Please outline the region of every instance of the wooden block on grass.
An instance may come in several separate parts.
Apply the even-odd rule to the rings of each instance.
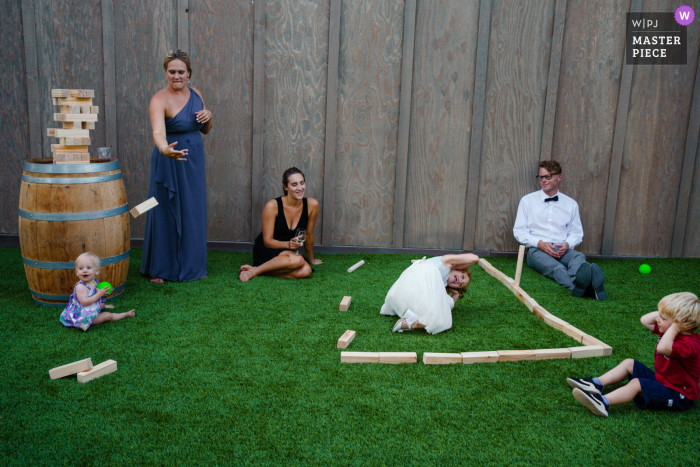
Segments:
[[[495,363],[499,362],[500,355],[495,351],[486,351],[484,352],[465,352],[461,353],[462,359],[463,359],[462,363],[466,364],[481,363]]]
[[[597,345],[601,346],[604,350],[604,356],[608,356],[612,355],[612,347],[599,340],[592,336],[584,334],[582,338],[581,343],[585,345]]]
[[[557,349],[539,349],[535,350],[535,360],[556,359],[566,359],[571,358],[571,351],[567,348],[559,348]]]
[[[379,352],[379,362],[382,363],[396,364],[407,363],[417,363],[417,354],[414,352]]]
[[[535,360],[536,358],[535,350],[512,350],[502,351],[500,350],[496,352],[499,354],[499,362],[514,361],[531,360]]]
[[[596,345],[589,345],[591,346],[576,347],[568,348],[571,352],[571,358],[575,359],[580,358],[586,358],[593,357],[604,356],[604,351],[603,347]]]
[[[463,358],[461,353],[429,353],[427,352],[423,354],[423,364],[444,364],[463,363]]]
[[[81,372],[87,371],[94,368],[90,357],[86,359],[74,362],[51,369],[49,372],[50,379],[56,379]]]
[[[139,216],[153,208],[159,204],[154,197],[153,197],[136,206],[130,211],[131,215],[135,218]]]
[[[535,306],[537,307],[533,307],[532,312],[536,317],[544,321],[544,317],[547,315],[550,315],[550,313],[542,307],[540,306]]]
[[[346,349],[349,345],[354,339],[356,335],[356,332],[352,330],[347,330],[338,340],[337,344],[337,348]]]
[[[85,383],[110,373],[117,371],[117,362],[113,360],[108,360],[95,366],[89,371],[81,372],[77,375],[78,382]]]
[[[348,311],[349,307],[351,303],[351,297],[349,296],[344,296],[340,304],[339,310],[342,311]]]
[[[556,316],[549,314],[548,314],[544,316],[544,322],[554,328],[561,331],[564,326],[564,325],[569,324],[568,323],[561,319],[556,317]]]
[[[509,290],[524,304],[525,304],[529,311],[533,311],[535,306],[539,306],[536,301],[529,296],[523,289],[518,286],[517,287],[514,282],[508,285]]]
[[[561,329],[561,331],[575,339],[577,342],[581,343],[582,341],[582,337],[586,334],[582,332],[582,331],[567,323],[567,324],[563,325]]]
[[[346,363],[379,363],[379,352],[341,352],[341,362]]]

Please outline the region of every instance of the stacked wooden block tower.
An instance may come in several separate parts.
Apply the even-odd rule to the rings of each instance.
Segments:
[[[89,130],[94,130],[99,111],[99,107],[91,105],[94,97],[94,90],[76,89],[52,89],[52,96],[53,105],[60,105],[60,113],[54,113],[54,120],[63,123],[63,128],[56,128],[48,129],[48,136],[59,138],[59,144],[52,144],[51,148],[54,164],[81,164],[90,163],[90,156],[88,147],[91,143]]]

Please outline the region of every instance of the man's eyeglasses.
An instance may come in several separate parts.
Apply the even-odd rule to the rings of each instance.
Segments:
[[[547,180],[551,180],[552,176],[559,175],[559,173],[555,173],[553,174],[549,174],[541,176],[537,175],[536,174],[536,178],[539,182],[540,181],[544,179]]]

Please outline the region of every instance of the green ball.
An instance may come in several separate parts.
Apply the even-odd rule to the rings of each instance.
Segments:
[[[112,287],[110,283],[106,282],[100,282],[97,287],[100,289],[107,289],[107,293],[112,293],[113,288]]]
[[[647,264],[642,264],[639,268],[639,272],[642,274],[650,274],[651,270],[651,267]]]

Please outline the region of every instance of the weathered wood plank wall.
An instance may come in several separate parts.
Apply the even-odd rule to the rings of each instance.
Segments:
[[[316,238],[328,245],[460,249],[464,244],[479,250],[515,251],[512,228],[520,196],[539,188],[534,178],[538,161],[549,154],[564,165],[563,191],[579,201],[585,236],[581,251],[591,254],[700,256],[700,148],[685,148],[697,140],[698,122],[690,116],[698,68],[700,37],[697,28],[689,28],[688,66],[634,66],[627,113],[617,115],[624,59],[625,13],[634,7],[644,11],[674,11],[678,2],[642,0],[587,2],[583,0],[416,0],[415,16],[404,0],[261,0],[258,35],[255,30],[255,6],[251,0],[86,0],[6,0],[0,27],[0,48],[5,56],[0,106],[5,163],[0,168],[0,234],[16,234],[21,161],[35,154],[50,155],[46,128],[54,127],[49,90],[56,87],[94,88],[101,113],[92,148],[109,143],[115,133],[130,204],[146,199],[152,142],[148,112],[150,97],[165,84],[161,62],[167,51],[178,46],[189,51],[194,69],[192,85],[198,88],[215,117],[214,129],[206,138],[209,239],[215,241],[251,241],[257,234],[255,202],[279,196],[282,171],[294,164],[307,174],[308,195],[331,203],[317,223]],[[255,37],[259,37],[260,95],[254,97]],[[613,142],[618,122],[622,122],[618,158],[613,172]],[[479,63],[476,45],[481,22],[487,50]],[[105,102],[115,99],[116,122],[106,122]],[[132,221],[132,237],[143,236],[144,218]],[[253,122],[259,118],[259,151],[254,154]],[[477,145],[472,142],[475,120],[484,115]],[[480,65],[484,69],[485,97],[478,99]],[[407,109],[406,128],[399,136],[400,109]],[[408,140],[407,156],[399,155],[400,137]],[[413,64],[404,61],[403,50],[412,51]],[[331,20],[332,5],[339,9],[339,20]],[[688,3],[700,12],[700,0]],[[606,209],[611,223],[605,232]],[[402,83],[412,83],[408,93]]]

